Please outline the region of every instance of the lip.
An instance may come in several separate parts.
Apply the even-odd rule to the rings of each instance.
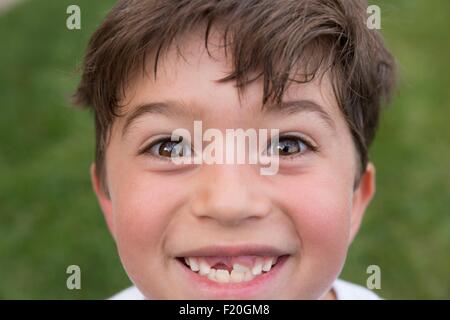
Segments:
[[[268,246],[261,246],[256,246],[226,247],[222,246],[208,247],[187,251],[178,256],[174,260],[178,265],[185,281],[188,282],[190,287],[193,288],[205,298],[216,299],[248,299],[257,298],[266,292],[273,290],[274,284],[281,277],[286,265],[289,260],[290,254],[276,248]],[[193,271],[183,263],[181,257],[229,256],[241,256],[243,255],[266,256],[278,256],[277,263],[273,266],[269,272],[260,275],[249,281],[237,283],[221,283],[213,281]]]
[[[183,252],[175,256],[178,258],[193,257],[220,256],[243,256],[247,255],[260,256],[278,256],[289,255],[289,253],[275,247],[264,245],[245,245],[241,246],[212,246],[204,247]]]

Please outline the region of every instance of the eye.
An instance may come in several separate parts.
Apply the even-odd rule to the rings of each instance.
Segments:
[[[146,148],[143,151],[143,153],[146,153],[156,157],[163,158],[169,158],[167,159],[178,157],[190,157],[192,152],[190,145],[183,141],[182,137],[177,138],[177,140],[171,140],[171,137],[166,137],[158,140],[152,143]]]
[[[277,154],[282,157],[293,157],[304,154],[309,151],[316,151],[316,147],[315,147],[309,142],[302,138],[295,136],[283,136],[279,137],[279,140],[277,144],[270,144],[268,151],[269,155]]]

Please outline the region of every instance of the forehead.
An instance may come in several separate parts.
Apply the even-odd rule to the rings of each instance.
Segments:
[[[188,34],[178,43],[178,47],[172,45],[167,52],[159,57],[156,79],[153,73],[154,56],[150,55],[146,68],[146,74],[139,73],[129,84],[123,104],[122,114],[125,114],[124,126],[127,121],[127,116],[136,111],[136,109],[152,102],[166,102],[176,112],[184,109],[184,115],[190,114],[194,118],[203,118],[213,115],[220,118],[225,114],[230,117],[233,113],[241,115],[246,114],[252,117],[263,115],[262,108],[263,84],[261,78],[247,85],[243,95],[239,100],[237,88],[234,81],[224,82],[216,81],[230,74],[233,69],[232,58],[227,56],[223,47],[221,34],[213,29],[209,38],[207,52],[202,32],[196,32]],[[333,123],[342,118],[337,106],[328,73],[324,73],[323,77],[318,76],[310,82],[301,84],[290,82],[286,88],[283,100],[288,101],[302,100],[309,102],[303,105],[315,105],[323,115],[328,116]],[[256,74],[249,74],[250,79],[254,78]]]

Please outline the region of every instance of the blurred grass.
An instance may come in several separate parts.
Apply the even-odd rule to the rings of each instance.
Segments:
[[[114,1],[71,1],[29,0],[0,15],[0,107],[0,298],[21,298],[102,299],[129,285],[90,186],[88,170],[93,157],[93,124],[91,114],[70,108],[68,98],[76,86],[79,76],[75,71],[81,62],[88,39]],[[364,285],[367,277],[366,268],[372,264],[380,265],[382,272],[382,289],[377,293],[386,298],[450,298],[450,169],[450,134],[447,128],[450,118],[450,17],[450,2],[443,0],[401,0],[395,1],[374,1],[382,8],[382,26],[386,41],[399,62],[401,78],[397,97],[383,115],[380,130],[370,154],[377,167],[377,194],[367,213],[359,235],[352,246],[342,278]],[[66,9],[69,4],[78,4],[82,11],[82,30],[70,31],[65,28]],[[65,270],[70,263],[80,265],[82,272],[82,290],[68,290],[65,285],[67,276]]]

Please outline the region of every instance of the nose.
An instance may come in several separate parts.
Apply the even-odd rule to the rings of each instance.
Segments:
[[[257,184],[255,173],[244,165],[233,165],[225,164],[223,165],[210,165],[203,169],[202,175],[197,182],[197,187],[194,191],[194,198],[192,202],[192,212],[197,218],[210,219],[223,226],[235,226],[252,219],[262,219],[270,213],[271,207],[269,198],[264,192],[262,186]]]

